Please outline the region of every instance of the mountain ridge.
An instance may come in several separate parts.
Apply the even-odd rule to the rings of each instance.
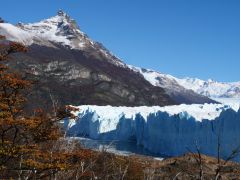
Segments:
[[[202,80],[198,78],[192,78],[188,77],[184,78],[178,78],[168,74],[166,74],[156,71],[149,69],[140,68],[132,66],[128,66],[131,68],[141,73],[145,78],[147,80],[153,85],[156,86],[164,87],[169,86],[171,86],[167,88],[172,88],[171,83],[173,84],[176,83],[186,89],[191,90],[198,94],[209,97],[210,98],[240,98],[240,81],[236,82],[220,82],[210,79],[206,81]]]
[[[140,106],[145,105],[149,106],[158,105],[162,106],[185,103],[185,104],[200,103],[215,103],[215,101],[186,89],[182,87],[180,91],[169,93],[167,88],[153,85],[140,73],[131,68],[121,60],[115,56],[100,43],[95,42],[79,29],[79,27],[73,19],[65,13],[60,11],[57,16],[51,17],[36,23],[26,24],[21,23],[16,26],[6,23],[0,23],[0,34],[6,37],[7,40],[20,42],[28,46],[29,51],[25,54],[18,54],[14,56],[15,61],[11,61],[10,66],[17,70],[30,74],[31,78],[37,80],[40,84],[34,87],[34,101],[50,106],[52,102],[50,95],[54,97],[62,105],[70,104],[75,105],[88,104],[103,105],[126,106]],[[174,87],[180,87],[178,84]]]

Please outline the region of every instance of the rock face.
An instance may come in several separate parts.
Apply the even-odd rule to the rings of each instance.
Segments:
[[[40,104],[42,106],[48,107],[52,105],[52,99],[62,105],[71,104],[75,105],[84,104],[113,105],[117,106],[124,105],[130,106],[149,105],[159,105],[163,106],[175,103],[165,92],[162,88],[153,86],[143,78],[129,69],[119,66],[117,66],[104,60],[101,54],[90,54],[83,51],[67,49],[59,46],[58,49],[36,45],[30,45],[28,54],[19,54],[15,56],[11,62],[10,66],[14,68],[28,73],[28,77],[36,82],[31,95],[31,102],[30,106],[35,107]]]
[[[213,101],[203,96],[199,96],[191,91],[186,91],[182,94],[168,93],[167,89],[163,87],[153,85],[145,79],[143,75],[137,72],[124,63],[105,48],[102,44],[93,41],[84,33],[80,29],[74,20],[69,17],[66,13],[59,11],[57,16],[52,17],[33,24],[26,24],[20,23],[16,26],[6,23],[0,23],[0,35],[4,35],[8,41],[16,41],[25,44],[29,49],[28,53],[15,55],[9,66],[23,73],[27,73],[27,77],[36,82],[31,93],[31,102],[27,107],[35,108],[39,106],[47,108],[52,107],[53,102],[62,105],[70,104],[75,105],[87,104],[123,106],[158,105],[163,106],[167,105],[185,103],[189,104],[194,103],[204,103]]]
[[[133,108],[125,107],[114,107],[108,106],[104,107],[94,106],[78,106],[79,110],[76,114],[79,118],[76,120],[65,120],[65,128],[67,129],[69,136],[86,136],[93,139],[102,140],[110,140],[132,141],[141,146],[151,152],[167,156],[178,156],[188,152],[190,150],[194,152],[196,151],[196,142],[201,149],[201,152],[208,155],[215,156],[217,155],[217,144],[219,138],[221,145],[221,155],[224,159],[229,156],[233,150],[240,146],[240,116],[239,105],[233,109],[228,106],[219,104],[207,104],[203,105],[185,105],[162,107],[137,107]]]

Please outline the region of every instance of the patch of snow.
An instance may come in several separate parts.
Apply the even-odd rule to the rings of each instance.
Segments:
[[[153,159],[156,159],[154,160],[162,161],[165,159],[163,158],[159,158],[157,157]]]
[[[166,74],[161,73],[153,70],[140,68],[139,67],[135,67],[131,65],[128,65],[128,67],[134,71],[139,73],[143,75],[144,78],[154,86],[158,86],[163,88],[172,89],[173,89],[173,85],[175,89],[176,88],[178,87],[176,86],[180,86],[177,82],[173,76]]]
[[[63,44],[63,45],[72,46],[75,48],[72,44],[70,39],[68,39],[72,37],[71,36],[70,34],[62,34],[64,29],[61,28],[63,27],[67,27],[69,24],[65,16],[60,16],[58,15],[51,18],[43,20],[39,22],[30,24],[21,24],[21,28],[26,31],[32,34],[36,37],[42,39]],[[83,46],[84,42],[80,42],[79,44],[81,44],[81,48]],[[79,33],[81,32],[79,31],[78,31]]]
[[[214,98],[212,99],[223,104],[231,106],[231,108],[235,110],[236,112],[239,108],[240,110],[240,98]]]
[[[6,39],[9,39],[7,40],[18,42],[23,44],[28,45],[32,44],[33,40],[33,38],[32,34],[25,31],[11,24],[7,23],[0,23],[0,34],[6,37]]]

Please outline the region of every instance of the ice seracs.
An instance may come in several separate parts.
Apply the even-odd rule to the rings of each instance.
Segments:
[[[205,104],[203,105],[186,105],[159,107],[122,107],[100,106],[79,106],[79,111],[76,112],[77,118],[76,120],[65,120],[65,127],[69,136],[83,136],[98,140],[109,140],[132,141],[138,145],[142,146],[150,152],[168,156],[175,156],[185,154],[189,149],[194,152],[196,143],[201,147],[201,152],[210,155],[216,155],[217,151],[216,147],[219,137],[221,141],[221,156],[225,157],[230,154],[233,149],[240,145],[240,111],[236,109],[232,109],[230,106],[218,104]]]

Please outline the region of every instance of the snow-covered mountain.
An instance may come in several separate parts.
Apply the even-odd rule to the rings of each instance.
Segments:
[[[118,65],[124,66],[124,64],[101,44],[102,43],[95,42],[88,37],[85,33],[81,31],[79,27],[73,19],[68,15],[64,12],[60,10],[57,15],[41,21],[36,23],[28,23],[30,24],[19,23],[15,26],[11,24],[7,23],[0,23],[0,33],[5,36],[9,40],[19,42],[25,45],[29,46],[35,44],[57,48],[56,44],[60,44],[67,47],[71,49],[80,50],[89,50],[89,49],[97,51],[108,59],[110,59],[109,62],[114,63]]]
[[[179,84],[188,89],[191,89],[196,92],[203,95],[214,98],[240,98],[240,81],[238,82],[233,82],[227,83],[223,82],[219,82],[211,80],[211,79],[206,81],[195,78],[185,78],[181,79],[179,78],[175,78]]]
[[[29,51],[25,54],[18,54],[13,60],[9,62],[9,65],[17,70],[31,74],[33,79],[37,79],[40,84],[33,89],[34,94],[33,102],[42,102],[44,107],[51,106],[51,102],[50,93],[61,104],[70,104],[77,105],[81,104],[137,106],[144,105],[152,106],[153,105],[162,105],[179,104],[183,103],[187,104],[198,103],[210,103],[214,101],[204,96],[200,95],[177,84],[173,84],[174,88],[179,91],[170,92],[167,87],[154,86],[139,73],[131,68],[121,60],[115,56],[100,43],[93,41],[84,33],[80,29],[74,20],[63,11],[59,11],[57,15],[36,23],[27,24],[19,23],[15,26],[8,23],[0,23],[0,35],[5,36],[7,40],[20,42],[28,46]]]
[[[199,94],[191,89],[185,88],[184,86],[180,85],[176,78],[170,75],[160,73],[155,71],[142,68],[139,68],[134,66],[128,65],[129,68],[136,72],[141,74],[144,78],[154,86],[163,88],[169,96],[174,98],[177,102],[183,102],[183,101],[188,104],[187,102],[195,101],[195,103],[201,104],[205,102],[206,103],[213,103],[210,101],[208,101],[208,98],[206,96]]]
[[[69,136],[83,136],[98,140],[105,140],[112,141],[116,140],[125,141],[131,141],[136,144],[142,146],[150,152],[168,156],[177,156],[188,152],[189,149],[194,152],[196,151],[196,142],[200,148],[202,153],[215,156],[217,155],[217,147],[218,139],[220,139],[221,147],[221,157],[227,157],[235,149],[240,146],[240,116],[239,103],[232,106],[217,104],[212,104],[196,105],[192,105],[183,105],[160,107],[123,107],[101,106],[82,106],[76,107],[80,110],[74,114],[78,117],[76,120],[65,120],[65,127],[67,130]]]
[[[194,91],[195,93],[215,99],[216,98],[240,98],[240,81],[238,82],[233,82],[227,83],[219,82],[211,80],[211,79],[206,81],[195,78],[178,78],[168,74],[164,74],[156,71],[147,69],[139,68],[132,66],[128,66],[132,69],[142,74],[146,80],[148,80],[152,85],[161,87],[167,89],[168,92],[177,92],[183,90],[183,88],[186,89]]]
[[[102,54],[109,62],[120,66],[127,67],[120,59],[116,57],[100,43],[95,42],[88,37],[85,33],[81,31],[79,27],[73,19],[63,11],[59,11],[57,15],[53,17],[46,19],[36,23],[22,24],[24,23],[18,23],[17,26],[7,23],[0,23],[0,34],[6,36],[8,40],[12,41],[16,41],[24,44],[28,46],[35,44],[57,48],[56,44],[60,44],[69,47],[70,49],[83,50],[87,50],[96,51]],[[211,80],[206,81],[195,78],[177,78],[170,75],[157,72],[153,70],[143,69],[131,66],[127,66],[136,71],[140,72],[151,84],[155,86],[159,86],[165,88],[169,91],[178,89],[182,91],[184,86],[185,90],[186,89],[192,90],[197,93],[204,96],[216,98],[222,97],[231,98],[240,98],[240,82],[228,83],[224,83],[218,82]]]

